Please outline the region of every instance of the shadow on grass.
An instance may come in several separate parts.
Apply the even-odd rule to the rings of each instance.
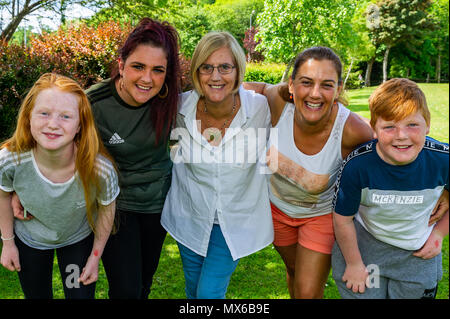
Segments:
[[[232,299],[289,299],[289,294],[287,288],[284,262],[271,244],[261,251],[241,259],[232,278],[228,289],[227,298]],[[168,235],[165,241],[158,269],[154,278],[150,299],[186,299],[184,291],[185,285],[181,260],[176,242]],[[0,299],[24,299],[17,273],[11,272],[0,266]],[[449,249],[447,236],[443,242],[443,277],[439,285],[437,299],[449,299]],[[108,285],[102,264],[99,270],[99,279],[97,283],[96,299],[107,299]],[[55,258],[53,279],[54,299],[64,299],[59,269]],[[324,295],[324,299],[340,299],[335,283],[330,274],[328,278]]]

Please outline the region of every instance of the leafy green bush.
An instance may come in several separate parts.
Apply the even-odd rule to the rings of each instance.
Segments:
[[[248,63],[246,68],[246,72],[244,77],[244,81],[251,82],[263,82],[272,84],[276,84],[280,82],[284,71],[286,66],[284,64],[266,63]]]
[[[361,73],[361,71],[357,71],[355,72],[351,72],[347,80],[345,88],[348,89],[356,89],[361,88],[364,84],[364,80],[360,81],[359,76]]]
[[[15,128],[17,113],[22,99],[27,91],[41,74],[48,71],[41,58],[32,55],[29,49],[16,45],[8,45],[7,43],[0,41],[0,142],[11,136]]]

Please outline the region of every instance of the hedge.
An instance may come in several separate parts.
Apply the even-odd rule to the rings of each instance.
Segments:
[[[0,142],[11,136],[15,128],[17,113],[23,98],[27,91],[44,72],[56,72],[70,77],[78,81],[83,88],[87,88],[102,79],[109,77],[112,64],[116,59],[117,51],[131,29],[131,25],[121,24],[110,20],[96,27],[90,27],[84,24],[78,24],[60,29],[54,32],[36,36],[30,39],[30,46],[26,47],[0,42]],[[244,81],[265,82],[275,84],[281,80],[285,65],[279,64],[248,63]],[[180,60],[182,72],[182,86],[184,90],[192,88],[188,74],[190,61],[180,55]]]
[[[248,63],[246,68],[246,72],[244,77],[244,81],[253,82],[263,82],[273,84],[278,84],[281,80],[286,66],[284,64],[280,64],[270,63],[271,64],[263,63]]]

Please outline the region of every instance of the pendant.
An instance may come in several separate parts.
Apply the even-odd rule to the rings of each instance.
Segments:
[[[202,135],[203,135],[206,140],[212,145],[214,146],[218,146],[220,143],[222,139],[222,135],[221,131],[217,128],[213,127],[209,127],[204,130]]]

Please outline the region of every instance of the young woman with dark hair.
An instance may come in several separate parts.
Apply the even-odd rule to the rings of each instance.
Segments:
[[[172,164],[168,151],[168,136],[177,112],[177,103],[180,92],[180,70],[178,58],[179,46],[179,39],[177,31],[167,23],[144,18],[129,35],[120,51],[117,65],[111,74],[111,78],[93,86],[87,92],[92,104],[96,123],[104,144],[118,165],[121,191],[117,201],[116,220],[119,231],[110,237],[102,259],[109,284],[109,297],[113,299],[120,298],[147,299],[150,292],[153,276],[157,268],[166,232],[160,223],[161,213],[166,195],[170,187]]]

